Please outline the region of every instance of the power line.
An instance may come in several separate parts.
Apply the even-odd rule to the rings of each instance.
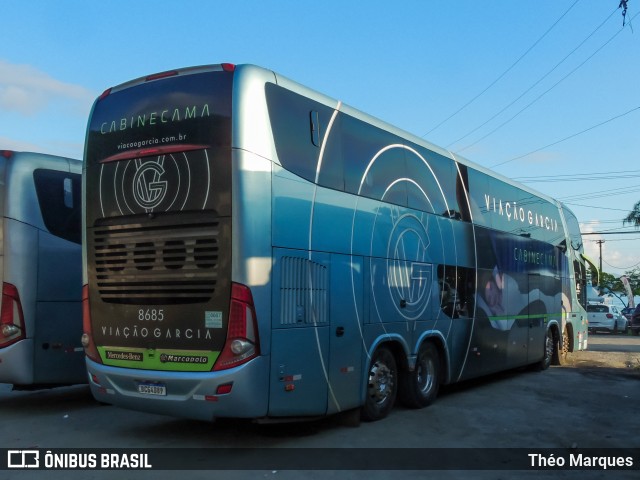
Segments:
[[[572,55],[583,45],[617,12],[617,7],[607,18],[568,54],[554,66],[535,82],[516,98],[501,109],[487,120],[464,135],[456,140],[448,144],[445,148],[448,148],[464,139],[486,125],[505,111],[528,93],[545,79]]]
[[[582,224],[596,224],[596,225],[600,224],[611,223],[619,223],[623,220],[619,219],[611,220],[605,220],[596,219],[592,220],[588,220],[579,222]],[[633,227],[629,227],[627,228],[631,228]]]
[[[513,158],[494,165],[493,164],[492,168],[498,166],[517,160],[538,152],[547,148],[558,144],[575,137],[594,129],[618,119],[630,114],[640,109],[640,106],[633,108],[625,113],[618,115],[607,120],[599,123],[586,129],[576,133],[568,136],[562,139],[539,148],[522,155]]]
[[[620,270],[630,270],[639,265],[640,265],[640,262],[637,263],[633,265],[626,267],[620,267],[614,266],[603,260],[603,262],[609,266],[609,267]]]
[[[634,186],[632,187],[624,187],[594,191],[588,193],[572,195],[563,197],[558,197],[558,200],[564,201],[569,200],[580,200],[589,199],[600,198],[604,196],[608,196],[622,194],[634,193],[640,190],[640,186]]]
[[[636,231],[614,232],[616,231],[602,231],[600,232],[581,232],[581,235],[605,235],[626,234],[636,234],[640,233],[640,232]],[[609,240],[612,241],[614,240]]]
[[[451,119],[471,104],[497,83],[500,80],[522,60],[567,14],[580,0],[575,0],[573,4],[553,23],[541,37],[537,40],[509,67],[492,82],[487,87],[461,107],[420,137],[425,137]]]
[[[629,212],[629,209],[620,209],[607,207],[603,207],[590,205],[579,204],[577,203],[564,201],[563,203],[567,205],[582,207],[594,209],[608,210],[612,211]]]
[[[610,234],[640,234],[640,233],[637,229],[635,230],[621,230],[617,228],[611,228],[603,230],[599,232],[587,233],[590,235],[605,234],[609,235]],[[621,220],[618,220],[619,224]],[[581,223],[584,224],[584,222]],[[621,227],[624,228],[626,227]]]
[[[626,170],[624,171],[615,171],[604,174],[602,172],[569,174],[563,175],[534,176],[522,177],[511,177],[512,179],[522,183],[570,182],[581,181],[608,180],[628,178],[636,182],[634,175],[640,174],[640,170]]]
[[[640,187],[622,187],[624,188],[610,189],[604,190],[582,194],[580,194],[564,197],[560,197],[557,199],[563,201],[572,200],[584,200],[601,198],[606,197],[610,197],[614,195],[620,195],[633,193],[640,192]]]
[[[599,232],[588,233],[589,235],[604,234],[614,234],[618,233],[625,234],[640,234],[640,233],[637,229],[633,230],[622,230],[610,228],[610,229],[603,230]],[[616,222],[621,223],[622,219],[618,220],[608,221],[611,222]],[[636,228],[634,227],[625,227],[624,224],[622,228]],[[581,224],[585,224],[589,222],[587,222],[581,222]],[[604,223],[604,221],[603,221],[599,223]],[[599,221],[594,221],[597,222]]]
[[[584,65],[614,39],[624,29],[620,29],[593,53],[577,66],[548,89],[542,93],[532,101],[507,120],[473,143],[468,145],[461,149],[456,151],[457,154],[475,145],[497,131],[505,125],[509,123],[548,93]],[[494,167],[512,161],[513,159],[492,166]],[[631,19],[633,20],[638,14],[637,14]]]

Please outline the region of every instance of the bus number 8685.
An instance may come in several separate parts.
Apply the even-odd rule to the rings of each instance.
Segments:
[[[163,309],[138,309],[138,321],[156,321],[161,322],[164,318],[164,313]]]

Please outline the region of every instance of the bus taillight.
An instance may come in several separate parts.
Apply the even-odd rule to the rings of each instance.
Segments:
[[[107,97],[111,93],[112,89],[113,88],[108,88],[98,97],[97,101],[100,101]]]
[[[176,70],[172,70],[168,71],[162,72],[159,73],[146,76],[145,79],[146,82],[165,78],[178,75],[180,73]]]
[[[249,287],[239,284],[233,283],[232,288],[227,335],[225,345],[213,368],[214,371],[232,368],[240,365],[259,355],[259,343],[256,316],[252,295]]]
[[[98,363],[102,363],[101,359],[94,342],[92,336],[91,319],[89,305],[89,287],[85,284],[82,289],[82,302],[83,324],[83,334],[81,340],[82,345],[84,348],[86,356]]]
[[[25,338],[26,338],[26,333],[25,329],[23,312],[17,288],[13,285],[8,283],[3,283],[2,296],[2,304],[0,312],[0,347],[5,347]]]

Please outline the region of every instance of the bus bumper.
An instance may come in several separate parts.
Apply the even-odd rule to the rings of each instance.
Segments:
[[[269,375],[269,361],[267,356],[261,356],[243,365],[232,369],[215,372],[175,372],[129,369],[102,365],[87,358],[86,361],[90,387],[93,395],[98,401],[129,409],[178,417],[209,421],[222,417],[243,418],[259,418],[267,415],[269,391],[268,379]],[[165,395],[141,393],[138,386],[142,384],[164,387]],[[229,393],[219,393],[221,385],[226,390],[231,385]]]
[[[33,382],[33,358],[34,360],[33,339],[27,338],[8,346],[0,349],[0,383],[6,383],[16,385],[31,385]]]

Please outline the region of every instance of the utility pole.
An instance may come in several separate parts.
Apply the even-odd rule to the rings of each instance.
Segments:
[[[599,278],[602,278],[602,265],[603,261],[602,256],[602,244],[606,242],[603,240],[597,240],[596,242],[599,246]],[[601,293],[602,289],[601,285],[598,286],[598,287],[600,291],[599,293]]]
[[[602,256],[602,244],[605,243],[605,240],[597,240],[596,242],[599,246],[599,268],[601,273],[602,271],[602,261],[603,263]]]

